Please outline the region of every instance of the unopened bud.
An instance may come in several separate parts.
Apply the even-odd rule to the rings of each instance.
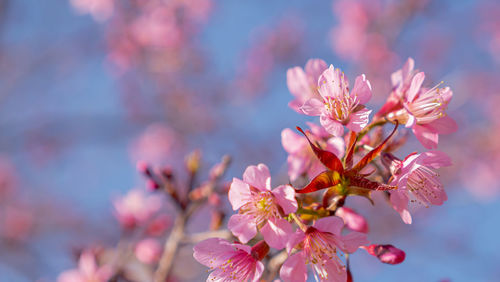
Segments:
[[[160,188],[160,184],[155,181],[152,179],[147,179],[146,184],[147,189],[151,191],[155,191],[159,189]]]
[[[405,259],[405,252],[397,248],[392,245],[388,244],[389,245],[372,245],[365,247],[361,247],[364,249],[370,254],[376,257],[382,262],[388,264],[398,264],[404,261]]]
[[[264,259],[264,258],[268,253],[270,249],[266,242],[263,240],[254,245],[251,250],[251,254],[255,259],[260,260]]]
[[[364,217],[356,213],[356,212],[349,208],[345,207],[341,207],[336,210],[336,211],[335,215],[341,217],[344,221],[347,227],[352,230],[355,231],[364,233],[368,233],[369,228],[367,222]]]
[[[196,173],[198,170],[200,166],[201,157],[201,153],[200,150],[195,150],[188,155],[185,160],[187,170],[191,173]]]

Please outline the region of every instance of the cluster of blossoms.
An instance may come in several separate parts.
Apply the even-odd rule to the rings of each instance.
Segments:
[[[320,125],[309,123],[310,130],[305,131],[297,127],[302,136],[290,129],[282,130],[282,145],[288,153],[289,183],[272,188],[270,171],[266,165],[249,166],[245,171],[242,179],[234,178],[228,192],[228,199],[236,213],[228,220],[228,228],[238,241],[231,242],[218,238],[211,238],[198,243],[194,248],[194,258],[212,270],[207,281],[258,281],[262,279],[273,280],[277,274],[284,281],[307,281],[309,267],[317,281],[353,281],[349,266],[349,255],[361,248],[384,263],[397,264],[404,260],[405,252],[391,245],[370,243],[367,236],[369,229],[364,217],[345,205],[348,196],[363,196],[373,203],[371,194],[378,190],[388,196],[389,202],[405,223],[410,224],[412,220],[409,210],[410,201],[426,206],[443,204],[447,197],[436,170],[451,165],[451,159],[444,153],[436,150],[410,154],[402,159],[395,156],[395,152],[406,141],[407,135],[395,135],[399,124],[409,128],[426,149],[437,148],[439,134],[452,134],[457,128],[456,122],[446,115],[446,108],[452,97],[452,91],[447,87],[426,87],[424,83],[425,73],[414,70],[414,61],[409,58],[403,68],[392,75],[392,90],[386,102],[370,121],[371,110],[366,106],[372,95],[372,86],[364,74],[357,77],[352,88],[343,72],[318,59],[310,59],[304,69],[295,66],[287,71],[287,84],[295,99],[288,104],[295,112],[311,116],[319,116]],[[383,128],[387,124],[393,124],[393,130],[384,139]]]

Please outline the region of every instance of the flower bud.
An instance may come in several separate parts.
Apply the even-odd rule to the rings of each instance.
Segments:
[[[405,252],[397,248],[392,245],[388,244],[389,245],[372,245],[365,247],[361,247],[364,249],[370,254],[377,257],[381,262],[388,264],[398,264],[404,261],[405,257]]]

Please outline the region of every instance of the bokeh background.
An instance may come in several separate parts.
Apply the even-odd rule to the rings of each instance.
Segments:
[[[499,203],[500,133],[500,2],[492,0],[415,0],[265,1],[199,0],[56,0],[50,1],[0,0],[0,281],[55,281],[60,272],[75,267],[74,249],[92,245],[113,246],[120,236],[112,201],[132,188],[144,188],[144,180],[134,166],[139,159],[154,164],[181,167],[184,155],[195,149],[200,149],[207,168],[228,153],[233,160],[226,178],[240,177],[246,166],[262,162],[269,165],[275,182],[286,181],[286,154],[281,145],[281,130],[315,120],[298,114],[286,106],[292,99],[286,85],[286,68],[305,65],[308,58],[320,58],[344,70],[350,78],[365,72],[375,91],[370,107],[380,107],[390,91],[390,74],[402,66],[408,56],[414,58],[418,69],[426,72],[429,83],[445,82],[455,93],[448,112],[460,125],[459,131],[440,140],[439,148],[452,156],[455,165],[442,173],[450,199],[441,207],[422,208],[414,214],[414,224],[405,226],[388,205],[367,206],[366,199],[353,200],[352,204],[370,220],[370,240],[391,243],[406,251],[407,261],[397,266],[383,265],[365,253],[355,253],[350,264],[356,281],[498,281],[500,274]],[[191,272],[186,276],[179,275],[179,281],[201,281],[205,270],[187,256],[176,272]],[[412,139],[407,147],[409,151],[425,149]]]

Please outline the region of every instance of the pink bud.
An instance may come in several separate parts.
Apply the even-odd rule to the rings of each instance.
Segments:
[[[342,207],[337,209],[335,215],[341,217],[348,228],[354,231],[356,231],[364,233],[368,233],[369,228],[367,222],[364,217],[358,214],[351,209],[346,207]]]
[[[136,245],[135,252],[136,257],[142,262],[148,264],[156,262],[159,260],[161,253],[161,246],[159,242],[157,240],[149,238],[150,239],[144,239],[142,240]]]
[[[148,164],[144,161],[138,161],[136,164],[136,168],[139,172],[144,174],[148,176],[150,175],[150,169]]]
[[[377,257],[381,262],[389,264],[398,264],[404,261],[405,257],[405,252],[397,248],[392,245],[388,244],[389,245],[372,245],[365,247],[361,247],[364,249],[370,254]]]
[[[159,236],[163,234],[168,228],[171,224],[171,220],[170,217],[164,214],[161,214],[151,221],[147,227],[146,231],[148,235],[155,236]]]
[[[160,186],[157,182],[152,179],[147,179],[146,184],[147,189],[151,191],[154,191],[160,188]]]

